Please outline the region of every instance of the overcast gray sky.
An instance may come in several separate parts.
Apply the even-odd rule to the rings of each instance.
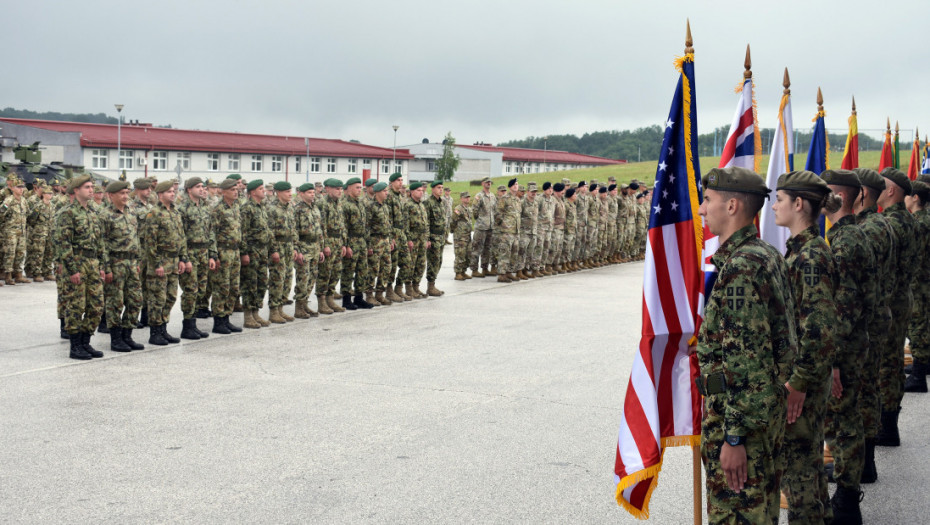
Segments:
[[[921,125],[930,134],[928,50],[925,2],[807,1],[782,0],[778,2],[475,0],[465,2],[407,0],[265,1],[198,0],[145,2],[96,0],[4,2],[5,79],[0,86],[0,106],[34,110],[115,114],[113,103],[125,103],[124,118],[188,128],[348,139],[391,147],[394,124],[398,124],[397,145],[440,139],[449,130],[461,143],[496,142],[529,136],[633,128],[665,122],[676,78],[672,59],[683,52],[685,21],[690,16],[696,54],[698,122],[702,133],[731,121],[746,45],[751,44],[761,127],[774,127],[784,67],[790,71],[795,126],[807,127],[816,110],[816,87],[822,86],[829,129],[845,128],[852,94],[856,96],[860,129],[882,128],[888,115],[906,131]]]

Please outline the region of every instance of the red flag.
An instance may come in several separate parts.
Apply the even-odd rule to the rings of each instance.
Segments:
[[[915,139],[912,147],[912,151],[908,166],[907,175],[910,180],[916,180],[920,170],[921,161],[920,158],[920,147],[919,136],[915,135]]]
[[[887,167],[893,167],[894,165],[892,142],[892,135],[890,131],[890,124],[885,134],[878,170],[880,172]]]

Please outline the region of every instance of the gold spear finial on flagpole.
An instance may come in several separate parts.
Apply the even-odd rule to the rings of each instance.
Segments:
[[[784,71],[783,84],[784,90],[784,94],[786,95],[790,95],[790,86],[791,84],[787,66]]]
[[[822,94],[821,89],[819,86],[818,89],[817,96],[818,112],[820,112],[824,111],[823,106],[823,98]]]
[[[886,131],[889,135],[891,133],[890,122],[890,117],[886,117]]]
[[[857,114],[856,107],[855,99],[853,95],[852,98],[852,114],[855,115]]]
[[[900,129],[899,125],[899,121],[896,120],[895,132],[895,136],[898,136],[899,134]]]
[[[693,41],[690,26],[690,20],[686,18],[686,27],[685,54],[690,54],[694,52],[693,45]]]
[[[748,43],[747,45],[745,58],[744,65],[745,70],[744,73],[744,79],[748,79],[752,78],[751,63],[750,49],[750,45]]]

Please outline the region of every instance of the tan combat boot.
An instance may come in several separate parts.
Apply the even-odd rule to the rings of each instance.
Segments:
[[[512,282],[510,278],[507,275],[502,273],[498,275],[497,282],[504,283],[508,283]]]
[[[261,328],[261,324],[256,321],[253,315],[253,310],[245,310],[244,313],[244,320],[243,327],[251,329],[256,329]]]
[[[407,294],[404,289],[406,285],[397,282],[394,289],[395,293],[404,301],[412,301],[414,298]]]
[[[421,299],[429,297],[423,292],[419,289],[419,282],[414,282],[412,286],[413,290],[416,295],[413,297],[416,299]]]
[[[471,275],[466,272],[462,274],[464,276],[466,280],[468,279],[472,279],[473,277],[473,275]]]
[[[8,272],[3,274],[3,281],[4,279],[6,285],[16,285],[15,281],[10,272]]]
[[[462,281],[466,280],[466,277],[461,273],[456,273],[454,280],[458,281]]]
[[[302,300],[303,304],[304,311],[309,317],[314,318],[319,316],[319,312],[312,310],[309,306],[309,299]]]
[[[266,319],[262,318],[260,314],[260,310],[253,310],[253,317],[257,323],[258,322],[262,327],[268,327],[272,323]]]
[[[288,315],[283,309],[283,306],[277,308],[280,315],[284,318],[286,322],[293,322],[296,318],[293,316]],[[295,313],[296,311],[296,306],[295,308]]]
[[[326,301],[328,305],[332,311],[337,313],[344,312],[345,308],[337,304],[334,299],[334,295],[328,294],[326,297]]]
[[[437,297],[442,296],[444,292],[440,291],[439,289],[435,287],[435,282],[433,281],[428,282],[427,294],[428,296]]]
[[[56,282],[56,278],[53,273],[49,273],[49,274],[45,276],[45,280],[48,281],[52,282]]]
[[[393,303],[403,302],[404,300],[395,292],[394,287],[388,285],[385,288],[385,298]]]
[[[326,299],[326,296],[322,295],[317,295],[318,303],[318,313],[326,315],[330,315],[334,313],[332,309],[330,308]]]
[[[486,275],[487,270],[487,266],[483,267],[483,271],[481,270],[474,270],[472,271],[472,275],[473,277],[484,278],[487,274]]]
[[[484,270],[485,275],[490,276],[498,276],[497,266],[492,266],[490,270],[489,271],[486,267]]]
[[[296,301],[295,305],[295,309],[294,318],[299,319],[307,319],[310,317],[306,310],[306,303],[303,301]]]
[[[40,283],[44,281],[44,279],[42,275],[37,275],[33,278],[33,282]]]
[[[393,302],[385,296],[385,292],[382,290],[375,293],[375,299],[383,306],[389,306],[393,304]]]
[[[376,307],[381,306],[381,302],[377,298],[374,292],[369,291],[364,293],[363,296],[364,300],[370,304]]]
[[[32,280],[27,278],[20,272],[15,272],[13,275],[14,279],[16,283],[26,284],[32,282]]]
[[[269,323],[280,324],[287,323],[281,314],[281,307],[271,307],[269,313],[269,317],[268,319]]]

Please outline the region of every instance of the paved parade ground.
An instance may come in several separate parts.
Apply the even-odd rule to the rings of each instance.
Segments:
[[[97,334],[92,341],[107,356],[84,363],[68,359],[67,341],[58,339],[54,282],[0,288],[0,523],[637,523],[615,503],[612,470],[623,396],[640,330],[642,262],[500,285],[490,278],[453,282],[449,246],[438,284],[445,296],[291,323],[126,354],[109,352],[107,336]],[[902,448],[877,448],[879,483],[864,488],[863,515],[866,523],[919,523],[925,520],[930,395],[906,394],[901,418]],[[651,524],[691,523],[691,452],[687,447],[668,450],[651,505]],[[168,332],[180,333],[180,312],[177,304]],[[146,343],[148,330],[134,331],[135,340]],[[209,329],[211,321],[199,320],[200,329]]]

